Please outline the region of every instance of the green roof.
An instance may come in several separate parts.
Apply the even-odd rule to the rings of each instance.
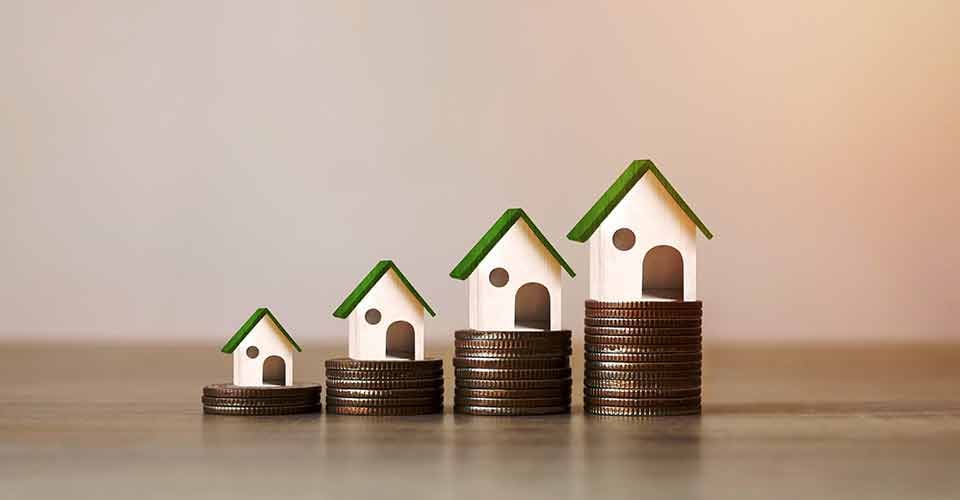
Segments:
[[[467,278],[513,225],[520,219],[524,221],[548,251],[573,278],[575,274],[572,269],[523,210],[519,208],[512,208],[505,211],[502,215],[471,249],[450,273],[451,277],[462,280]]]
[[[567,238],[574,241],[583,242],[587,241],[605,219],[647,171],[652,173],[675,201],[681,209],[709,240],[714,236],[650,159],[633,161],[590,209],[568,234]]]
[[[225,353],[232,353],[236,348],[261,320],[264,316],[268,316],[292,345],[299,353],[303,350],[300,347],[271,312],[265,307],[257,309],[231,338],[227,342],[220,350]]]
[[[431,316],[436,316],[436,314],[422,296],[417,291],[394,263],[389,260],[382,260],[375,265],[373,269],[369,272],[351,293],[346,298],[340,306],[333,312],[333,316],[343,319],[348,317],[349,315],[379,280],[391,269],[395,272],[407,289],[419,302]]]

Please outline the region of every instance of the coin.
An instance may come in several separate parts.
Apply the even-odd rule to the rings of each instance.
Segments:
[[[375,370],[327,370],[325,375],[329,378],[341,379],[378,380],[415,379],[422,379],[443,377],[443,369],[438,370],[433,370],[389,371],[383,370],[379,371]]]
[[[585,361],[620,362],[633,363],[656,362],[700,362],[702,358],[701,353],[650,353],[636,354],[604,353],[584,352]]]
[[[665,398],[688,397],[698,397],[702,394],[700,387],[692,388],[671,389],[661,388],[622,389],[606,388],[600,388],[584,387],[584,395],[590,397],[619,398]]]
[[[530,407],[490,407],[462,405],[453,407],[455,413],[472,415],[489,416],[531,416],[555,414],[570,413],[570,406]]]
[[[603,379],[592,377],[588,377],[584,379],[584,384],[586,388],[629,390],[665,390],[688,389],[700,389],[702,381],[700,376],[688,376],[679,378],[637,379],[633,380],[611,379]]]
[[[568,356],[572,354],[572,349],[568,348],[560,350],[546,351],[523,349],[501,350],[484,350],[455,348],[455,356],[462,358],[488,358],[511,359],[547,358],[562,357]]]
[[[356,360],[348,358],[334,358],[325,361],[325,366],[327,370],[351,370],[364,371],[368,370],[381,371],[429,371],[442,369],[443,365],[443,359],[407,360]]]
[[[559,341],[535,341],[513,340],[455,340],[455,349],[510,351],[516,350],[521,351],[530,351],[531,353],[564,351],[570,349],[572,345],[570,339],[563,339]]]
[[[584,333],[590,335],[630,336],[697,336],[701,335],[701,327],[681,328],[637,328],[615,327],[588,327],[584,326]]]
[[[519,331],[495,331],[473,330],[457,330],[455,333],[455,340],[475,340],[498,341],[522,341],[526,340],[533,341],[552,340],[557,341],[570,340],[572,333],[570,330],[546,331],[541,330]]]
[[[239,407],[235,406],[225,406],[203,405],[203,410],[204,414],[223,415],[250,416],[269,416],[299,414],[317,412],[321,410],[321,404],[312,404],[310,405],[284,406]]]
[[[643,371],[595,370],[585,370],[585,377],[592,379],[629,380],[651,380],[655,381],[664,380],[672,380],[695,379],[699,380],[702,373],[698,370],[670,371]]]
[[[702,301],[601,301],[589,299],[585,301],[586,308],[599,309],[625,309],[666,310],[675,310],[679,309],[683,310],[694,309],[698,310],[702,308]]]
[[[382,398],[377,399],[371,398],[353,398],[329,396],[325,397],[327,406],[352,406],[363,407],[374,406],[378,407],[383,406],[395,407],[400,406],[424,406],[442,404],[443,400],[443,395],[434,395],[426,397]]]
[[[566,397],[570,400],[570,385],[560,387],[541,389],[488,389],[456,388],[455,394],[455,398],[531,398],[554,397]]]
[[[687,407],[700,405],[700,396],[669,398],[617,398],[584,396],[584,406],[610,406],[656,408],[673,407]]]
[[[519,407],[535,407],[558,406],[569,406],[571,399],[569,396],[563,397],[523,398],[481,398],[471,397],[455,398],[455,406],[471,406],[512,408]]]
[[[491,380],[477,379],[457,378],[455,381],[456,388],[502,390],[525,390],[548,389],[563,388],[569,392],[572,385],[572,378],[537,379],[515,380]]]
[[[584,369],[590,371],[601,370],[630,371],[657,372],[692,371],[700,372],[702,364],[698,361],[692,362],[617,362],[595,361],[587,361]]]
[[[586,344],[631,345],[686,345],[695,344],[699,345],[701,342],[701,336],[660,336],[648,335],[644,336],[634,335],[593,335],[587,334],[583,336]]]
[[[427,405],[425,406],[380,407],[368,406],[327,406],[327,413],[337,415],[370,416],[409,416],[444,413],[442,405]]]
[[[265,407],[288,406],[296,406],[316,404],[319,400],[317,396],[313,396],[298,398],[278,398],[274,397],[266,398],[226,398],[206,396],[202,396],[201,400],[204,405],[231,407]]]
[[[697,319],[702,317],[702,311],[698,310],[671,310],[617,309],[593,309],[587,308],[585,311],[585,318],[629,319],[633,318],[638,319]]]
[[[588,318],[583,319],[585,326],[598,327],[617,327],[640,328],[681,328],[700,327],[702,324],[702,318],[662,318],[658,319],[652,318]]]
[[[584,345],[585,353],[608,354],[636,354],[640,355],[651,354],[700,354],[702,351],[702,347],[699,343],[689,344],[653,346],[633,345],[597,344],[588,344]]]
[[[313,395],[317,395],[321,390],[321,385],[317,384],[297,384],[282,386],[238,386],[231,384],[213,384],[203,387],[203,396],[220,397],[238,397],[242,398],[249,397],[259,398],[272,397],[292,397]]]
[[[353,389],[327,388],[327,396],[347,398],[370,398],[374,399],[393,398],[422,397],[438,397],[442,398],[443,390],[442,386],[440,387],[412,388],[400,389]]]
[[[474,379],[497,380],[511,380],[571,378],[571,368],[527,369],[499,369],[465,368],[455,368],[455,375],[458,379],[463,378]]]
[[[332,389],[357,389],[382,390],[416,388],[434,388],[438,387],[442,388],[444,382],[442,377],[418,379],[373,380],[355,379],[344,379],[332,378],[328,375],[326,382],[328,392]]]
[[[453,364],[455,368],[480,368],[503,369],[536,369],[565,368],[570,366],[568,357],[564,356],[562,357],[540,358],[506,359],[476,358],[461,358],[457,357],[453,358]]]
[[[678,416],[695,415],[699,415],[701,411],[700,405],[685,407],[656,407],[652,408],[636,407],[600,406],[592,405],[584,407],[584,411],[589,414],[605,416],[644,417]]]

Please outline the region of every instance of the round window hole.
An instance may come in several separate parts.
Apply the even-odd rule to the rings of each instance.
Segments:
[[[378,309],[372,308],[367,310],[364,317],[365,317],[366,322],[372,325],[376,325],[381,321],[382,317],[381,313]]]
[[[255,346],[249,346],[246,350],[246,354],[249,358],[254,359],[258,357],[259,353],[259,349]]]
[[[492,285],[499,288],[505,286],[509,281],[509,274],[506,269],[498,267],[492,270],[489,275],[489,280]]]
[[[634,232],[627,228],[620,228],[613,235],[613,244],[618,250],[625,251],[632,249],[636,242],[636,238]]]

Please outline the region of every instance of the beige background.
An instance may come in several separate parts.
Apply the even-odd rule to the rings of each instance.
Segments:
[[[433,343],[466,324],[466,289],[446,274],[505,207],[524,206],[581,275],[565,282],[565,325],[580,325],[586,282],[587,249],[562,237],[631,159],[649,157],[658,163],[718,237],[700,244],[699,281],[709,339],[958,339],[952,313],[960,307],[960,238],[956,230],[960,148],[959,2],[688,2],[388,2],[0,1],[0,311],[0,339],[192,339],[219,346],[257,305],[267,304],[302,342],[346,341],[346,326],[329,314],[379,257],[393,257],[440,314],[426,325]]]

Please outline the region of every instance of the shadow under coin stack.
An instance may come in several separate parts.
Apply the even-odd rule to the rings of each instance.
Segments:
[[[556,331],[495,331],[461,330],[455,332],[455,355],[453,362],[455,369],[455,413],[494,416],[521,416],[569,413],[571,400],[571,370],[569,360],[571,352],[571,334],[570,330]]]
[[[681,302],[641,301],[631,302],[608,302],[587,300],[585,315],[585,363],[584,404],[586,413],[615,416],[670,416],[699,414],[701,410],[701,374],[702,350],[701,335],[702,305],[701,301]]]
[[[321,410],[321,386],[317,384],[298,384],[283,386],[238,386],[231,384],[213,384],[203,388],[202,398],[203,412],[207,414],[255,416],[284,415],[317,412]]]
[[[401,416],[443,413],[443,359],[409,360],[356,360],[348,358],[337,358],[325,361],[327,392],[327,412],[331,414],[377,416]]]

